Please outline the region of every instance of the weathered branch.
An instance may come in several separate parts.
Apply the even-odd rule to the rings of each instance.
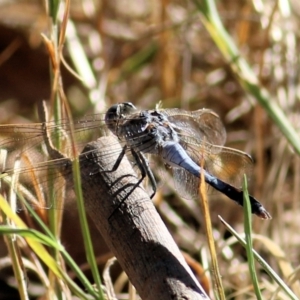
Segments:
[[[118,157],[117,150],[121,153],[121,148],[113,137],[104,137],[87,145],[84,150],[84,158],[81,162],[82,187],[87,210],[107,244],[115,256],[142,298],[150,300],[165,299],[208,299],[202,288],[196,280],[178,248],[157,212],[147,193],[140,187],[133,188],[138,181],[138,179],[126,157],[123,160],[116,172],[103,172],[103,170],[109,170]],[[123,205],[119,205],[123,198],[127,197]]]

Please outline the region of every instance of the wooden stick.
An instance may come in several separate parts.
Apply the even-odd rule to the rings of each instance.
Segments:
[[[87,145],[80,156],[82,186],[87,210],[110,249],[117,258],[121,266],[138,292],[142,299],[152,300],[163,299],[209,299],[187,265],[181,253],[161,219],[148,195],[141,186],[135,187],[138,179],[126,157],[122,161],[118,169],[113,172],[103,172],[103,170],[110,170],[122,149],[113,136],[101,138]],[[123,205],[118,205],[126,197]]]

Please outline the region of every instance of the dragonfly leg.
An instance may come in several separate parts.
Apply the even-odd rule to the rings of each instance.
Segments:
[[[108,218],[108,220],[110,220],[114,214],[122,205],[135,189],[140,185],[144,178],[143,177],[139,179],[136,183],[132,185],[132,189],[128,192],[127,193],[125,197],[120,201],[118,205],[113,211]],[[130,185],[125,185],[127,186],[123,186],[123,189],[127,188]]]
[[[144,179],[146,175],[149,178],[150,182],[153,192],[150,197],[152,199],[154,196],[157,190],[157,185],[154,175],[149,166],[148,160],[147,159],[142,152],[138,152],[138,153],[133,150],[132,149],[132,153],[135,159],[140,170],[142,175],[142,179]]]
[[[105,170],[101,171],[93,172],[90,173],[90,176],[97,174],[99,172],[103,172],[108,173],[113,172],[117,170],[122,160],[125,155],[127,148],[126,144],[122,149],[122,150],[119,156],[118,157],[118,158],[114,164],[111,170]]]
[[[155,195],[157,188],[157,186],[156,181],[152,172],[150,168],[149,169],[148,161],[144,155],[140,152],[137,152],[132,149],[131,150],[132,154],[139,168],[141,173],[141,177],[133,186],[131,191],[134,191],[135,188],[137,188],[147,175],[150,180],[150,181],[153,191],[152,195],[150,197],[151,199]],[[118,205],[116,209],[111,214],[108,219],[112,219],[111,218],[117,209],[118,210],[125,201],[129,196],[131,192],[129,192],[122,200]]]

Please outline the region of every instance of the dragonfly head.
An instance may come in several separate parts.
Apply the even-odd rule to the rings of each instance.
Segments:
[[[118,121],[125,118],[128,115],[132,113],[136,110],[136,107],[130,102],[125,102],[123,103],[115,104],[108,109],[105,116],[105,122],[108,128],[115,134],[116,134],[117,129]]]

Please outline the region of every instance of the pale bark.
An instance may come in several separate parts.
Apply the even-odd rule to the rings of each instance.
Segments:
[[[82,187],[87,210],[107,244],[115,256],[142,298],[146,300],[169,299],[209,299],[194,277],[177,246],[155,208],[147,193],[141,187],[133,188],[138,179],[126,157],[123,159],[118,169],[113,172],[102,172],[111,168],[118,155],[115,150],[121,150],[114,137],[104,137],[87,145],[83,151],[92,151],[81,161]],[[127,195],[128,197],[120,207],[119,204]],[[113,145],[111,150],[108,145]],[[109,151],[110,155],[106,156]]]

